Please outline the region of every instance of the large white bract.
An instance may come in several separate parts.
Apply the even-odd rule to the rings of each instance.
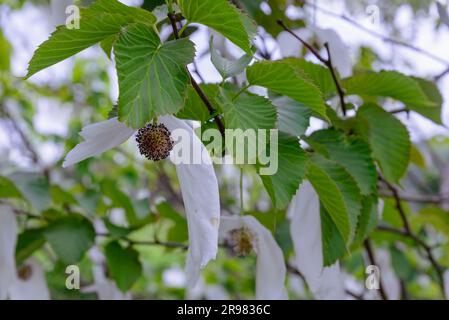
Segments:
[[[220,214],[220,204],[217,178],[209,155],[204,145],[195,134],[191,126],[173,116],[163,116],[157,120],[166,126],[171,132],[181,129],[188,133],[190,141],[189,150],[176,150],[180,152],[187,152],[191,158],[200,155],[203,160],[200,164],[189,164],[172,161],[175,165],[180,185],[188,223],[189,235],[189,252],[187,258],[186,268],[188,285],[193,286],[197,282],[201,269],[205,267],[208,262],[216,257],[218,246],[218,233]],[[135,134],[136,130],[127,127],[116,118],[89,125],[83,128],[80,134],[85,139],[67,154],[63,166],[69,166],[118,146],[125,142]]]
[[[286,268],[283,253],[273,237],[272,233],[266,228],[255,218],[251,216],[231,216],[227,217],[222,217],[220,224],[220,237],[224,239],[233,231],[244,228],[249,230],[254,235],[253,248],[257,255],[256,280],[256,299],[265,300],[288,299],[288,295],[285,286]]]
[[[338,262],[330,267],[323,267],[323,258],[321,230],[320,208],[319,197],[309,182],[304,182],[293,199],[288,210],[288,217],[291,221],[290,230],[294,246],[295,255],[294,260],[295,267],[303,274],[311,291],[317,299],[343,299],[345,295],[343,284],[343,279]]]

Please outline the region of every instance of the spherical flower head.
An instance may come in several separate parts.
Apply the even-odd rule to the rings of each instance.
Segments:
[[[174,143],[171,138],[171,134],[165,125],[161,124],[147,124],[146,126],[138,130],[136,137],[136,140],[138,144],[139,152],[148,159],[154,161],[159,161],[168,158],[170,153],[173,148]]]
[[[33,271],[31,266],[26,264],[19,269],[18,269],[17,273],[19,278],[24,281],[29,280],[27,279],[31,278]]]
[[[246,228],[240,228],[230,232],[230,237],[229,242],[231,247],[236,254],[243,257],[249,255],[253,250],[253,243],[255,239],[254,235]]]

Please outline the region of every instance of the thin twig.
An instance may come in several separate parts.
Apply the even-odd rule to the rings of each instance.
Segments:
[[[440,204],[443,199],[442,197],[436,196],[415,195],[408,195],[400,193],[399,194],[399,198],[403,201],[418,203],[431,204]],[[383,197],[394,198],[395,196],[391,192],[382,190],[378,194]]]
[[[216,109],[215,109],[210,101],[207,96],[195,80],[189,70],[186,68],[190,78],[191,83],[194,89],[203,102],[206,107],[211,115],[215,114]],[[168,17],[171,23],[175,39],[180,39],[177,25],[176,14],[174,13],[168,13]],[[223,123],[218,115],[213,118],[223,138],[225,137],[225,128]]]
[[[344,21],[352,25],[362,31],[380,39],[385,42],[387,42],[404,47],[408,49],[416,52],[441,63],[449,67],[449,61],[446,60],[426,50],[412,45],[403,41],[391,38],[384,35],[378,32],[372,30],[360,24],[356,21],[343,14],[336,13],[332,11],[308,2],[303,0],[301,3],[314,9],[319,11],[327,15],[335,17]]]
[[[442,79],[442,78],[448,74],[449,74],[449,65],[445,70],[436,76],[435,76],[434,80],[437,82]]]
[[[404,226],[404,230],[389,229],[385,228],[379,229],[384,231],[388,230],[402,235],[410,238],[414,240],[425,252],[428,259],[432,266],[435,270],[437,274],[438,280],[443,296],[447,300],[445,289],[444,281],[443,270],[442,266],[438,263],[434,255],[430,246],[413,232],[411,228],[405,211],[402,205],[402,202],[398,191],[395,186],[394,186],[387,181],[381,177],[381,181],[383,181],[390,190],[395,201],[395,206],[398,211]]]
[[[345,117],[346,115],[346,107],[344,95],[344,91],[338,79],[335,69],[333,65],[329,47],[328,43],[325,43],[324,45],[326,49],[328,57],[324,58],[314,47],[305,41],[294,32],[286,26],[282,20],[278,20],[277,22],[279,26],[280,26],[286,31],[291,34],[294,38],[300,41],[313,55],[329,69],[336,88],[338,93],[342,110]]]

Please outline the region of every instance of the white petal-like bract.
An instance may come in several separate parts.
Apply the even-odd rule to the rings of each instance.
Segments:
[[[309,182],[304,182],[293,199],[288,210],[288,217],[291,221],[290,230],[295,252],[295,265],[304,276],[311,291],[317,299],[343,299],[344,295],[343,282],[338,263],[330,267],[323,268],[322,238],[321,233],[320,204],[318,196],[312,186]]]
[[[184,121],[171,116],[164,116],[159,118],[159,121],[165,125],[172,133],[176,130],[182,129],[187,135],[191,142],[187,146],[189,150],[180,150],[183,152],[189,152],[190,157],[200,156],[204,160],[195,165],[193,161],[177,163],[172,159],[175,164],[185,208],[186,215],[188,223],[189,239],[189,251],[187,257],[186,268],[187,282],[188,286],[194,286],[199,278],[200,272],[210,260],[215,259],[218,248],[218,233],[220,214],[220,206],[218,182],[216,176],[215,171],[205,147],[195,134],[192,128]]]
[[[11,207],[4,205],[0,205],[0,300],[6,299],[8,295],[8,291],[10,287],[16,280],[16,267],[15,254],[17,238],[18,229],[15,215]]]
[[[50,300],[50,294],[47,285],[44,271],[42,267],[38,262],[33,259],[30,259],[23,264],[30,268],[30,273],[29,277],[25,280],[17,279],[9,289],[9,296],[11,300]]]
[[[220,227],[220,236],[224,239],[231,231],[243,228],[247,228],[255,237],[254,242],[254,249],[257,255],[256,280],[256,299],[263,300],[268,300],[289,299],[285,285],[286,269],[283,252],[276,242],[271,232],[262,225],[257,219],[252,216],[232,216],[221,218]]]
[[[80,135],[84,140],[68,153],[63,163],[63,167],[68,167],[84,160],[88,158],[102,153],[120,145],[127,141],[135,132],[137,130],[129,128],[123,123],[119,122],[117,118],[111,118],[111,119],[89,125],[83,128]]]

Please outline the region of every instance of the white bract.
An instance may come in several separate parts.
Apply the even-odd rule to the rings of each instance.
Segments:
[[[187,123],[172,116],[164,116],[157,119],[172,132],[181,130],[188,135],[190,140],[190,144],[181,143],[181,149],[176,144],[170,156],[170,160],[175,164],[185,208],[189,232],[189,252],[187,258],[186,268],[188,285],[193,286],[198,280],[201,269],[205,267],[208,262],[216,257],[218,246],[218,233],[220,213],[220,208],[218,184],[214,169],[209,155],[205,147]],[[136,130],[127,127],[115,118],[84,127],[80,133],[84,140],[68,153],[62,167],[67,167],[120,145],[133,136]],[[203,157],[199,164],[188,164],[184,161],[174,161],[179,158],[179,153],[184,153],[180,158],[186,159],[185,154],[192,158]]]
[[[15,256],[18,228],[16,218],[12,208],[5,205],[0,205],[0,300],[8,299],[15,300],[43,300],[51,298],[46,284],[44,271],[40,265],[35,260],[31,259],[23,264],[22,268],[27,268],[26,275],[26,279],[21,279],[17,276],[17,272]]]
[[[230,216],[221,218],[220,227],[220,238],[226,238],[234,230],[246,229],[254,235],[253,244],[253,248],[257,255],[256,278],[256,299],[265,300],[288,299],[288,295],[285,286],[286,268],[283,253],[273,237],[270,231],[263,226],[258,220],[251,216]]]
[[[449,298],[449,270],[446,270],[444,274],[444,284],[445,296]]]
[[[0,205],[0,300],[3,300],[7,298],[10,286],[15,282],[17,277],[15,255],[18,228],[15,215],[11,207],[4,205]]]
[[[28,268],[27,275],[27,279],[22,279],[18,278],[12,285],[9,289],[9,298],[12,300],[50,300],[50,295],[49,290],[46,282],[45,273],[41,265],[34,259],[30,259],[24,263],[24,268]]]
[[[387,296],[388,300],[399,300],[401,297],[401,286],[400,281],[396,275],[391,263],[391,257],[390,252],[386,249],[381,248],[381,249],[376,250],[375,254],[376,260],[376,264],[377,262],[380,272],[380,280],[384,288],[386,296]]]
[[[330,267],[323,267],[323,258],[321,230],[320,207],[319,197],[309,182],[304,182],[293,199],[288,209],[288,217],[291,221],[290,228],[291,235],[293,242],[295,255],[294,260],[295,267],[303,274],[312,293],[318,299],[343,299],[345,298],[342,276],[338,262]]]

